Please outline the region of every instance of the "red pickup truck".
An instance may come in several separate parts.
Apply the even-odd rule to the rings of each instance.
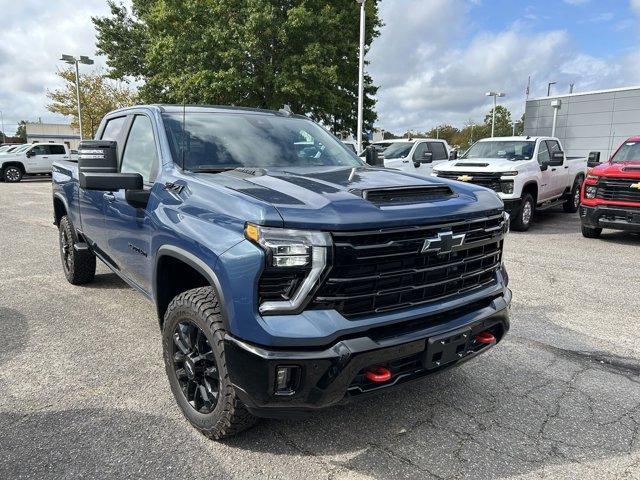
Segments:
[[[588,175],[582,187],[580,215],[582,223],[582,234],[588,238],[597,238],[604,228],[640,232],[640,136],[630,138],[624,142],[606,163],[597,164]]]

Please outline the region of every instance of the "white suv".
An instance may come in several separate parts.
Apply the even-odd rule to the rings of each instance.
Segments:
[[[52,173],[52,162],[60,160],[68,160],[70,157],[70,152],[67,144],[57,143],[37,143],[24,145],[10,153],[0,156],[0,178],[7,182],[19,182],[24,175],[41,174]]]

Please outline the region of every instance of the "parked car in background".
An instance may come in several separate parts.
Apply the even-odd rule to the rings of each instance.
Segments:
[[[7,182],[18,182],[22,179],[24,175],[45,174],[51,173],[52,169],[52,162],[59,160],[70,159],[70,152],[68,146],[62,143],[37,143],[35,144],[26,144],[10,153],[0,156],[0,178]]]
[[[97,258],[155,304],[162,335],[166,371],[173,394],[187,419],[201,432],[214,439],[230,436],[252,425],[256,416],[279,418],[299,415],[402,385],[476,357],[499,343],[509,329],[510,292],[502,253],[509,220],[497,195],[481,187],[368,166],[319,125],[302,116],[280,112],[235,108],[157,105],[133,107],[112,112],[103,119],[94,141],[81,142],[79,162],[63,161],[54,163],[53,206],[64,275],[71,284],[86,284],[94,279]],[[150,343],[155,336],[130,339]]]
[[[12,152],[16,150],[20,147],[24,145],[25,144],[10,144],[6,145],[3,145],[0,149],[0,154],[7,154]]]
[[[451,158],[456,156],[455,152],[444,139],[414,138],[412,139],[397,139],[375,142],[371,144],[376,150],[378,154],[384,161],[385,168],[392,168],[410,173],[415,173],[428,176],[430,175],[435,165],[445,162]]]
[[[482,139],[475,143],[457,161],[445,162],[434,167],[433,175],[442,178],[478,184],[496,191],[503,200],[507,211],[511,214],[511,225],[514,230],[525,231],[530,227],[535,211],[562,205],[565,212],[576,213],[580,203],[580,190],[587,173],[587,158],[566,158],[560,141],[553,137],[522,137],[499,137]]]
[[[621,145],[608,162],[595,166],[589,173],[583,186],[580,213],[582,225],[582,234],[588,238],[597,238],[602,232],[602,228],[640,232],[640,136],[630,138]]]

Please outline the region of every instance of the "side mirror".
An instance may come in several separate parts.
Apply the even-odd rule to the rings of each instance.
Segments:
[[[549,164],[547,163],[542,163],[544,164],[540,164],[540,170],[543,171],[543,172],[548,170],[549,166]]]
[[[376,149],[372,146],[368,146],[365,150],[365,155],[366,163],[372,166],[380,167],[384,167],[384,160],[380,158]]]
[[[449,160],[456,160],[458,158],[458,154],[457,150],[452,150],[449,155]]]
[[[551,158],[548,164],[548,165],[553,166],[562,166],[564,163],[564,152],[560,151],[559,151],[552,153]]]
[[[414,165],[417,169],[421,164],[426,164],[434,162],[433,161],[433,154],[432,152],[424,151],[421,158],[414,160]]]
[[[591,168],[597,167],[600,163],[600,152],[598,151],[593,151],[589,153],[587,165],[590,169]]]
[[[137,173],[118,173],[117,154],[117,141],[105,141],[89,140],[80,143],[78,165],[80,188],[87,190],[109,191],[126,190],[143,190],[143,177]]]
[[[35,149],[31,149],[26,152],[26,157],[31,158],[29,157],[34,157],[36,154],[34,150]]]

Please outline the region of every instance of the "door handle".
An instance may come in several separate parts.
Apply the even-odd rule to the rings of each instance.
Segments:
[[[554,172],[556,171],[556,168],[552,168],[551,171]]]
[[[115,195],[111,193],[104,193],[103,196],[104,199],[110,202],[116,201],[115,200]]]
[[[569,167],[568,166],[564,166],[564,169],[569,169]]]
[[[46,156],[42,156],[43,159],[47,159],[50,157]]]

